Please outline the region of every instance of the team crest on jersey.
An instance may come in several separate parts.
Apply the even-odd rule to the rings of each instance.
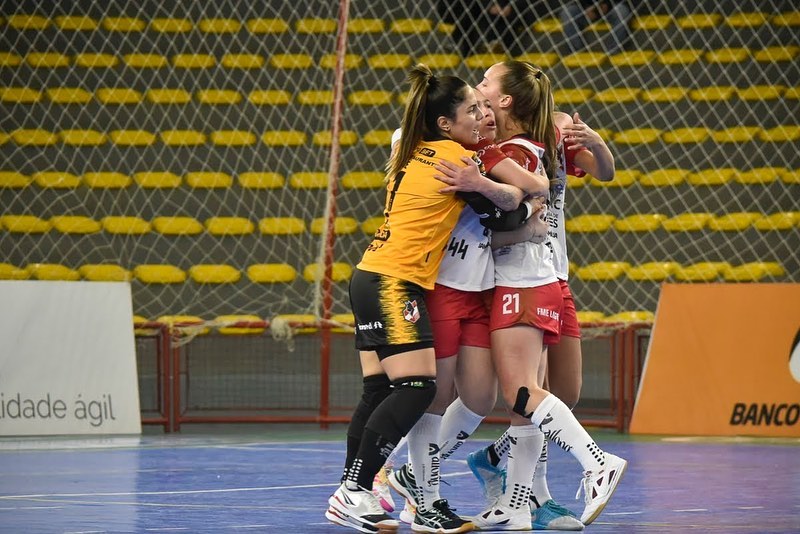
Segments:
[[[416,323],[420,316],[417,301],[413,300],[414,301],[406,301],[405,306],[403,312],[404,319],[412,323]]]

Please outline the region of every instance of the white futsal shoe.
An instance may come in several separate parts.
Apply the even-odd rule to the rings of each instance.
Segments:
[[[329,507],[324,516],[331,522],[366,533],[387,533],[396,532],[399,527],[399,522],[388,516],[375,496],[370,491],[360,487],[354,490],[347,488],[343,482],[336,491],[329,499]]]
[[[582,491],[584,492],[585,508],[581,516],[581,521],[584,525],[588,525],[598,517],[613,494],[627,467],[627,461],[609,453],[605,453],[605,464],[602,470],[595,473],[588,471],[584,473],[584,477],[576,495],[576,500]]]

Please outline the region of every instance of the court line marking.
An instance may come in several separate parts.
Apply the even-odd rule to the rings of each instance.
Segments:
[[[611,515],[615,516],[628,515],[638,515],[643,513],[643,511],[630,511],[628,512],[604,512],[604,515]]]
[[[747,510],[764,509],[764,506],[740,506],[736,508],[742,510]]]
[[[708,512],[708,509],[702,508],[697,508],[695,509],[674,509],[671,511],[676,512]]]

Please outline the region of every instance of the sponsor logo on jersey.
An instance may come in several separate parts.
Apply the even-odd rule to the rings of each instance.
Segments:
[[[357,324],[358,331],[376,330],[383,329],[383,324],[379,321],[372,322],[361,324],[362,323]]]

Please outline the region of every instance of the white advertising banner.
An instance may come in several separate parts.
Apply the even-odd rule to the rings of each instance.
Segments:
[[[141,428],[130,284],[119,282],[0,281],[0,435],[125,434],[140,434]]]

